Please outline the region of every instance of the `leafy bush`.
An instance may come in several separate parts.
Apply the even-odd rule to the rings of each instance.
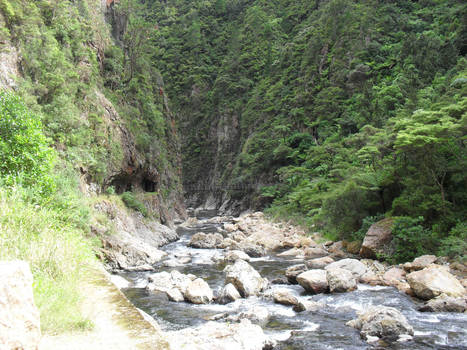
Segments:
[[[432,232],[428,229],[422,226],[424,219],[423,217],[414,218],[410,217],[399,217],[395,219],[392,231],[393,238],[391,243],[393,250],[393,254],[385,259],[392,263],[398,263],[410,261],[419,256],[429,253],[434,253],[436,246],[436,241]]]
[[[451,230],[446,238],[442,240],[438,253],[443,256],[446,256],[463,261],[467,261],[467,224],[464,222],[460,222]]]
[[[124,192],[121,196],[122,199],[126,206],[141,213],[143,216],[147,217],[148,215],[148,211],[144,204],[139,200],[136,198],[132,192]]]
[[[42,195],[50,194],[54,188],[54,184],[50,174],[54,163],[55,153],[49,146],[48,140],[43,133],[41,121],[38,116],[31,114],[18,97],[9,92],[0,92],[0,175],[8,186],[19,182],[28,187],[34,186]]]

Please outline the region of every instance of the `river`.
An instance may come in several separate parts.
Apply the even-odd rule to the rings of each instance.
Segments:
[[[122,290],[132,303],[153,317],[160,325],[163,330],[175,330],[203,324],[209,316],[221,313],[236,314],[259,306],[267,308],[270,314],[268,322],[263,325],[264,332],[279,341],[276,350],[335,349],[349,350],[364,349],[395,349],[399,350],[412,349],[467,349],[467,315],[451,313],[423,313],[416,310],[421,303],[392,287],[359,285],[356,291],[339,294],[306,295],[300,285],[282,285],[272,284],[270,288],[285,288],[295,295],[324,303],[325,306],[317,311],[296,313],[291,307],[276,304],[268,297],[253,297],[238,300],[226,305],[213,304],[198,305],[182,302],[170,302],[144,289],[149,274],[154,272],[123,272],[119,275],[132,282],[131,287]],[[220,290],[224,285],[223,269],[226,265],[222,261],[223,249],[194,249],[187,246],[191,236],[197,232],[218,232],[224,223],[210,223],[201,216],[198,225],[189,228],[178,226],[179,240],[163,247],[168,254],[167,260],[191,257],[191,263],[176,267],[167,267],[163,260],[156,268],[156,272],[176,270],[186,274],[193,274],[206,280],[215,292]],[[358,331],[346,325],[349,320],[356,318],[357,312],[365,309],[372,305],[383,305],[393,307],[401,311],[415,330],[413,340],[388,344],[370,345],[361,339]],[[304,262],[293,258],[278,257],[275,253],[265,257],[254,258],[249,262],[262,276],[272,280],[283,276],[287,267]]]

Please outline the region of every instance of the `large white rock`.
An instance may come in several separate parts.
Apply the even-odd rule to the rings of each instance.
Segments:
[[[300,274],[296,277],[298,283],[307,291],[316,294],[323,293],[328,291],[328,285],[327,278],[325,270],[315,269],[316,270],[311,270],[304,272]]]
[[[209,322],[195,328],[188,328],[178,331],[166,332],[172,350],[184,350],[188,349],[193,350],[261,350],[268,348],[272,348],[275,343],[266,336],[260,326],[252,324],[248,319],[242,319],[239,323]]]
[[[223,270],[226,276],[225,283],[232,283],[240,293],[244,297],[248,297],[253,295],[257,295],[266,288],[267,284],[267,280],[263,279],[260,275],[251,265],[246,262],[242,260],[237,260],[233,265],[229,265]]]
[[[192,303],[197,304],[206,304],[212,301],[213,297],[213,291],[205,281],[201,278],[197,278],[189,284],[184,295],[186,299]]]
[[[329,287],[331,293],[338,292],[346,292],[355,290],[357,287],[357,282],[351,271],[345,269],[337,268],[327,270],[327,280]]]
[[[32,285],[33,279],[28,263],[21,261],[5,261],[0,263],[0,349],[5,350],[21,349],[24,350],[37,350],[41,339],[39,312],[34,302]]]
[[[226,304],[234,301],[241,298],[240,294],[239,293],[233,284],[229,283],[220,291],[218,299],[217,299],[220,304]]]
[[[373,306],[366,311],[359,313],[358,318],[347,323],[347,325],[360,330],[361,336],[365,339],[369,340],[371,336],[390,340],[395,340],[401,336],[414,334],[413,328],[408,323],[405,317],[395,308],[382,306]]]
[[[355,259],[346,258],[332,263],[326,266],[324,270],[328,270],[336,268],[340,268],[348,270],[358,279],[360,277],[367,271],[367,267],[361,262],[359,260]]]
[[[408,282],[415,295],[420,298],[426,300],[434,298],[442,294],[454,297],[460,297],[465,295],[465,290],[461,283],[451,274],[445,268],[441,267],[431,267],[418,271],[412,272],[406,276]]]

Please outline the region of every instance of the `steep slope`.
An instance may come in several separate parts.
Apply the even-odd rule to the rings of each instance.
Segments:
[[[145,196],[152,204],[159,203],[154,213],[163,223],[171,221],[175,215],[183,215],[183,208],[179,175],[180,167],[178,138],[174,123],[174,117],[168,107],[167,95],[158,93],[164,89],[164,83],[154,64],[148,61],[144,49],[146,38],[141,37],[136,48],[128,48],[129,39],[137,33],[144,34],[148,27],[127,14],[116,11],[104,1],[44,1],[27,2],[11,0],[2,0],[0,4],[2,72],[2,87],[12,88],[23,98],[30,109],[43,116],[46,132],[59,152],[60,158],[80,173],[83,192],[99,193],[109,188],[117,193],[128,191],[152,193]],[[105,13],[109,20],[118,19],[111,29],[105,21]],[[109,30],[119,34],[113,39]]]
[[[294,218],[309,225],[317,224],[330,233],[346,237],[360,228],[365,218],[384,214],[422,217],[423,226],[433,228],[434,236],[445,237],[450,229],[465,218],[466,151],[460,135],[465,134],[467,51],[466,2],[456,0],[430,1],[379,1],[375,0],[277,1],[172,1],[147,3],[149,16],[158,29],[154,41],[154,57],[159,63],[179,119],[179,127],[181,132],[185,189],[192,205],[209,205],[238,210],[272,204],[272,213]]]

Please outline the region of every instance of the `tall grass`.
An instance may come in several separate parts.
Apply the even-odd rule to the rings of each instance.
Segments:
[[[80,330],[89,328],[93,325],[80,314],[80,283],[85,274],[85,267],[91,265],[95,262],[91,241],[85,238],[83,229],[79,227],[80,220],[73,220],[74,213],[80,215],[77,207],[66,207],[60,204],[60,192],[47,204],[36,204],[28,200],[28,190],[19,187],[7,188],[0,187],[0,260],[21,259],[29,262],[34,276],[34,289],[35,301],[40,311],[42,331],[46,333],[59,333],[71,330]],[[67,200],[66,195],[61,200]]]

